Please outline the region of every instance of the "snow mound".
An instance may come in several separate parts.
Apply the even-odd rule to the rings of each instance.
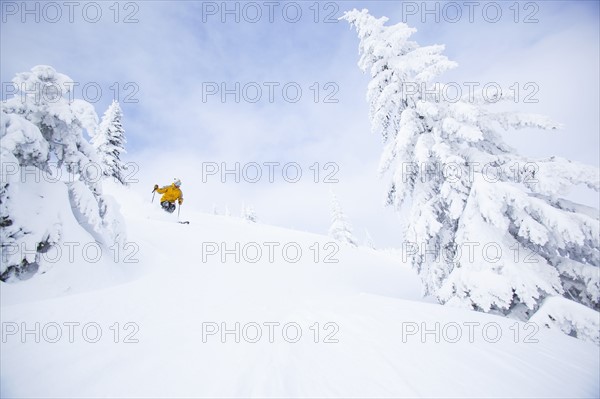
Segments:
[[[549,329],[557,329],[568,335],[576,337],[585,341],[590,341],[600,345],[600,313],[585,306],[561,297],[550,297],[545,300],[543,304],[530,321],[536,323]]]
[[[423,301],[418,275],[389,255],[364,247],[336,246],[329,237],[247,222],[242,219],[182,211],[190,225],[177,224],[177,215],[168,215],[126,188],[106,188],[122,202],[130,240],[139,249],[118,265],[125,277],[118,280],[88,264],[84,269],[103,284],[90,288],[40,294],[45,286],[67,281],[75,288],[81,286],[83,275],[55,268],[16,287],[2,283],[2,370],[0,390],[1,397],[151,397],[332,397],[597,397],[600,391],[597,375],[600,368],[597,346],[532,324]]]

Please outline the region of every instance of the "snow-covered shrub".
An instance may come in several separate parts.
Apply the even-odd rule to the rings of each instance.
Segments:
[[[255,223],[257,222],[257,218],[256,213],[254,209],[251,205],[246,205],[242,204],[241,217],[245,220],[249,222]]]
[[[547,297],[537,312],[529,320],[541,326],[551,329],[558,329],[566,334],[586,341],[590,341],[600,345],[600,313],[566,298],[562,297]]]

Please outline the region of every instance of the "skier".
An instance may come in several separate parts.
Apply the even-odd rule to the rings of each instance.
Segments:
[[[160,200],[160,203],[162,207],[166,212],[173,213],[176,207],[175,205],[175,201],[178,201],[179,205],[181,206],[183,202],[183,196],[182,192],[180,188],[182,182],[178,179],[175,179],[171,185],[165,186],[161,188],[157,185],[154,186],[153,192],[155,191],[163,195]]]

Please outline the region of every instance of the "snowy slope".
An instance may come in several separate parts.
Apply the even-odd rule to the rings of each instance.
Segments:
[[[73,264],[57,264],[52,270],[20,284],[1,284],[3,338],[1,356],[1,397],[85,397],[126,396],[149,397],[257,396],[362,397],[599,397],[599,347],[555,331],[539,330],[499,317],[441,306],[421,298],[419,278],[405,265],[371,249],[343,247],[334,257],[339,263],[324,263],[328,237],[245,222],[240,219],[181,211],[191,225],[175,224],[176,215],[166,215],[129,193],[119,192],[128,227],[128,240],[140,248],[133,257],[139,263],[110,263],[110,255],[97,263],[97,271],[90,265],[81,266],[96,278],[87,280],[84,273],[65,273],[64,268],[79,269]],[[254,242],[265,250],[257,263],[211,255],[203,262],[202,243],[226,243],[227,248]],[[304,252],[296,264],[283,259],[281,247],[294,241]],[[234,330],[236,321],[240,323],[240,343],[235,342],[235,335],[202,335],[215,326]],[[35,335],[8,334],[12,327],[33,329],[40,322],[40,343],[35,343]],[[264,242],[279,243],[271,263]],[[434,334],[421,336],[422,327],[433,329],[439,323],[439,343]],[[87,323],[97,323],[102,335],[96,339],[96,328],[89,328],[84,338],[82,328]],[[285,323],[302,328],[298,339],[295,328],[282,332]],[[69,342],[69,322],[81,323],[73,328],[73,342]],[[317,263],[314,258],[314,243],[321,249]],[[256,339],[257,324],[263,333],[256,343],[248,342]],[[56,331],[63,333],[55,344]],[[270,343],[269,324],[274,330]],[[470,339],[469,324],[474,330]],[[501,336],[494,342],[498,330]]]

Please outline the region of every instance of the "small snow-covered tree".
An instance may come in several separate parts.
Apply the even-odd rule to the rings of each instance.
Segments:
[[[216,205],[217,204],[213,204],[213,212],[212,210],[213,215],[219,215],[218,209]]]
[[[50,66],[36,66],[29,72],[20,73],[12,80],[18,93],[0,104],[0,146],[2,169],[0,189],[0,232],[2,255],[0,263],[0,279],[5,281],[13,277],[28,277],[40,268],[40,255],[62,239],[64,216],[57,210],[64,204],[52,203],[47,201],[64,201],[75,219],[95,239],[104,245],[123,244],[125,237],[124,224],[118,210],[109,197],[103,195],[99,175],[93,166],[98,164],[97,154],[82,134],[84,126],[88,131],[96,128],[97,116],[91,104],[81,100],[68,101],[69,89],[75,86],[68,76],[58,73]],[[39,176],[53,176],[48,179]]]
[[[486,106],[493,102],[481,96],[466,97],[456,101],[445,101],[443,84],[435,81],[439,75],[457,65],[442,54],[443,46],[435,45],[422,47],[408,38],[416,31],[403,23],[386,27],[387,18],[375,18],[366,11],[352,10],[341,17],[355,27],[359,35],[360,68],[371,75],[367,93],[372,131],[382,137],[385,144],[380,163],[380,176],[390,171],[391,179],[385,202],[399,210],[405,204],[410,206],[405,248],[424,283],[425,293],[435,295],[442,302],[470,308],[527,318],[538,308],[542,299],[550,295],[562,295],[595,309],[599,308],[598,272],[600,264],[598,210],[578,205],[560,198],[574,185],[581,184],[598,191],[600,183],[598,169],[555,157],[533,160],[520,155],[502,140],[501,130],[526,128],[555,129],[560,126],[543,116],[511,112],[493,111]],[[509,100],[509,96],[498,93],[492,101]]]
[[[368,230],[365,229],[365,246],[372,249],[375,249],[375,247],[373,239]]]
[[[122,111],[118,102],[113,100],[104,114],[97,130],[91,141],[97,152],[100,158],[101,166],[104,176],[113,177],[123,185],[127,185],[126,176],[125,172],[127,168],[121,159],[122,154],[126,152],[124,147],[126,143],[125,132],[122,123]]]
[[[258,222],[257,221],[257,217],[255,211],[253,207],[249,205],[242,204],[241,217],[247,221],[254,223]]]
[[[224,215],[229,217],[230,215],[231,217],[231,212],[228,207],[228,205],[225,205]]]
[[[352,246],[357,246],[357,240],[353,237],[351,224],[342,209],[337,199],[336,195],[332,192],[330,192],[330,207],[332,223],[329,229],[329,236],[341,243],[348,244]]]

